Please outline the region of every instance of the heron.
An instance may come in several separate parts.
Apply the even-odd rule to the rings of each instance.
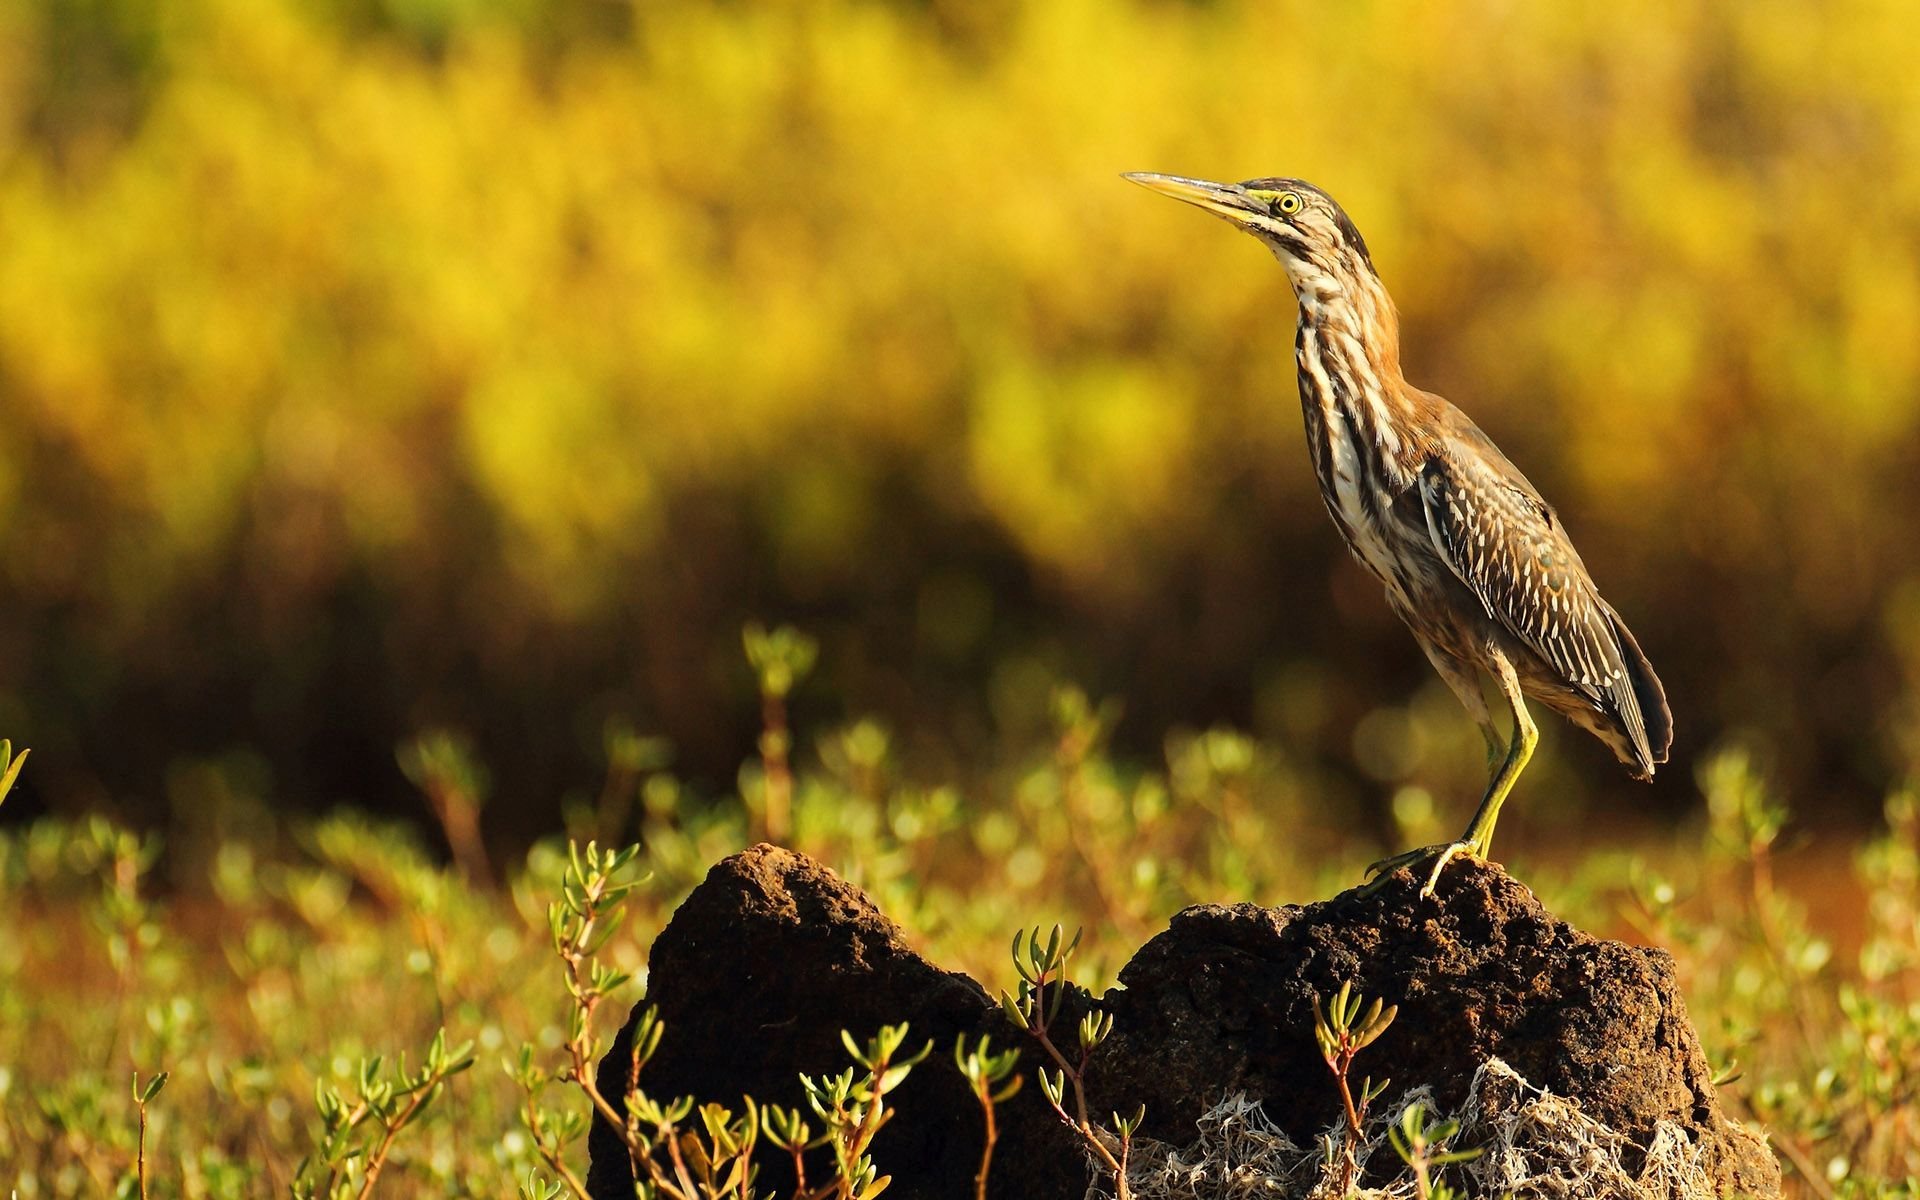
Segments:
[[[1408,626],[1430,662],[1478,726],[1487,744],[1489,779],[1483,797],[1460,839],[1396,854],[1368,868],[1375,889],[1400,868],[1433,862],[1420,895],[1431,898],[1449,861],[1486,861],[1498,815],[1539,741],[1525,700],[1532,698],[1602,740],[1637,779],[1650,780],[1671,749],[1672,718],[1661,683],[1626,623],[1602,597],[1555,510],[1484,432],[1452,402],[1408,384],[1401,370],[1398,316],[1357,225],[1327,192],[1300,179],[1270,177],[1229,184],[1156,173],[1128,173],[1124,178],[1223,218],[1266,244],[1288,276],[1299,309],[1294,344],[1307,445],[1324,505],[1343,539],[1365,569],[1384,585],[1388,604]],[[1502,738],[1480,684],[1487,675],[1510,712],[1512,735]]]

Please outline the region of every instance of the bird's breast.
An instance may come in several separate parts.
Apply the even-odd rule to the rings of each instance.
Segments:
[[[1404,606],[1418,587],[1406,569],[1407,554],[1392,512],[1396,499],[1412,482],[1397,460],[1401,442],[1378,376],[1359,341],[1342,325],[1308,313],[1296,335],[1296,357],[1308,445],[1322,496],[1330,515],[1354,555],[1385,585],[1393,602]]]
[[[1382,479],[1369,468],[1365,449],[1347,420],[1336,412],[1328,422],[1334,427],[1324,449],[1330,461],[1322,474],[1323,496],[1336,526],[1355,557],[1386,587],[1391,598],[1402,605],[1409,601],[1410,582],[1401,569],[1406,557],[1400,548],[1391,513],[1392,497],[1381,487]]]

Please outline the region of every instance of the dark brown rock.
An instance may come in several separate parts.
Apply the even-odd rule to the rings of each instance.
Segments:
[[[1353,891],[1306,907],[1201,906],[1184,910],[1124,968],[1103,1003],[1114,1015],[1115,1033],[1097,1061],[1102,1099],[1147,1105],[1149,1134],[1174,1142],[1190,1137],[1195,1118],[1222,1095],[1239,1092],[1262,1099],[1267,1116],[1303,1144],[1338,1118],[1338,1099],[1311,1035],[1314,998],[1330,996],[1344,981],[1401,1009],[1390,1030],[1356,1059],[1355,1072],[1392,1077],[1388,1101],[1401,1087],[1429,1083],[1442,1110],[1458,1108],[1479,1065],[1498,1056],[1534,1085],[1577,1100],[1588,1115],[1644,1144],[1660,1121],[1672,1122],[1706,1150],[1706,1168],[1721,1187],[1756,1196],[1778,1195],[1779,1168],[1760,1140],[1723,1116],[1666,952],[1591,937],[1550,916],[1529,890],[1496,867],[1450,866],[1435,899],[1422,899],[1407,871],[1370,899]]]
[[[879,1171],[895,1176],[888,1197],[970,1199],[982,1143],[982,1117],[950,1055],[958,1036],[988,1033],[999,1048],[1023,1041],[980,985],[964,975],[942,971],[907,946],[900,930],[863,893],[805,855],[763,844],[721,861],[678,909],[650,952],[648,1004],[657,1005],[666,1030],[641,1084],[655,1098],[689,1095],[739,1108],[743,1094],[762,1102],[805,1107],[797,1075],[838,1073],[851,1065],[840,1031],[864,1040],[884,1024],[910,1023],[909,1048],[916,1050],[931,1037],[935,1051],[894,1095],[895,1116],[874,1144]],[[1077,1151],[1032,1086],[1002,1108],[1002,1135],[995,1154],[1008,1162],[1032,1164],[1024,1175],[998,1168],[991,1175],[996,1196],[1080,1195],[1084,1188]],[[597,1121],[591,1137],[590,1191],[597,1197],[631,1197],[631,1175],[613,1131]],[[621,1093],[632,1020],[600,1066],[599,1083],[609,1097]],[[786,1195],[792,1171],[769,1158],[762,1183]]]
[[[1099,1005],[1114,1014],[1114,1031],[1089,1070],[1098,1112],[1147,1105],[1147,1135],[1178,1144],[1192,1138],[1196,1117],[1234,1091],[1261,1099],[1270,1118],[1302,1145],[1335,1120],[1337,1099],[1312,1037],[1312,1001],[1345,983],[1400,1006],[1399,1020],[1358,1061],[1355,1071],[1394,1077],[1391,1091],[1426,1082],[1443,1108],[1459,1104],[1480,1064],[1498,1056],[1533,1084],[1578,1101],[1585,1113],[1641,1142],[1667,1122],[1704,1149],[1704,1162],[1720,1189],[1777,1197],[1779,1169],[1758,1138],[1723,1116],[1666,953],[1593,938],[1550,916],[1527,889],[1495,867],[1450,866],[1437,899],[1422,899],[1405,871],[1373,898],[1351,892],[1307,907],[1190,907],[1134,957]],[[876,1142],[876,1157],[904,1200],[970,1197],[981,1137],[979,1115],[948,1055],[957,1035],[989,1032],[999,1046],[1025,1044],[977,983],[927,963],[863,894],[806,857],[763,845],[719,863],[676,914],[651,951],[649,1003],[658,1004],[667,1032],[642,1082],[654,1096],[688,1094],[737,1106],[741,1097],[798,1105],[797,1073],[839,1071],[848,1063],[839,1030],[865,1037],[883,1023],[910,1021],[914,1047],[930,1036],[938,1051],[898,1091],[898,1116]],[[993,1177],[995,1195],[1080,1200],[1088,1180],[1079,1150],[1030,1085],[1004,1109]],[[609,1129],[595,1127],[590,1183],[595,1196],[631,1195],[624,1161]],[[624,1041],[602,1063],[601,1086],[617,1093]],[[763,1183],[780,1182],[771,1162]],[[1039,1061],[1028,1047],[1022,1070]]]

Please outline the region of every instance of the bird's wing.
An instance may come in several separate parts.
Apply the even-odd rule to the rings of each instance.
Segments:
[[[1552,666],[1569,686],[1618,718],[1645,770],[1657,761],[1651,749],[1635,680],[1646,670],[1635,649],[1631,663],[1623,643],[1624,628],[1600,595],[1550,507],[1527,485],[1513,483],[1484,461],[1433,454],[1420,469],[1419,488],[1427,531],[1439,556],[1480,601],[1489,615]]]

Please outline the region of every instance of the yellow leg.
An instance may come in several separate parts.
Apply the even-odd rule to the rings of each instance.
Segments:
[[[1509,751],[1508,743],[1500,737],[1498,731],[1490,721],[1480,726],[1487,748],[1486,764],[1490,786]]]
[[[1516,673],[1506,659],[1496,651],[1492,656],[1492,671],[1513,716],[1514,732],[1511,740],[1504,748],[1490,722],[1480,725],[1489,747],[1490,780],[1482,800],[1462,837],[1453,843],[1431,846],[1397,855],[1369,867],[1369,875],[1375,876],[1364,892],[1371,895],[1397,868],[1433,859],[1433,865],[1420,895],[1433,897],[1443,868],[1456,857],[1483,861],[1490,853],[1491,838],[1500,810],[1538,743],[1538,731],[1527,711]]]
[[[1484,858],[1490,853],[1491,836],[1501,807],[1530,759],[1538,741],[1539,733],[1529,714],[1514,670],[1504,657],[1494,654],[1496,678],[1513,714],[1514,734],[1504,759],[1490,781],[1485,795],[1461,840],[1477,857]]]

